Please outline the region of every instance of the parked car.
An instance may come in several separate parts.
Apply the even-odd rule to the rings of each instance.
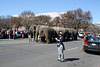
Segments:
[[[84,45],[84,51],[95,51],[100,52],[100,37],[90,37],[88,40],[88,44]]]
[[[82,38],[84,37],[84,32],[83,34],[82,32],[77,35]]]
[[[100,37],[100,34],[98,34],[98,37]]]

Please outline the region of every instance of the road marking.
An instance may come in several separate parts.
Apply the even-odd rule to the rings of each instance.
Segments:
[[[66,51],[74,50],[78,48],[79,47],[74,47],[76,48],[67,49]]]

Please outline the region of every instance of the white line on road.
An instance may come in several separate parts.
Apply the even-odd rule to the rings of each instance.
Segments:
[[[67,49],[66,51],[74,50],[78,48],[79,47],[74,47],[76,48]]]

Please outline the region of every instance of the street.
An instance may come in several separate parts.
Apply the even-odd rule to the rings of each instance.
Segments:
[[[47,44],[46,44],[39,42],[35,43],[37,42],[28,42],[28,39],[18,39],[14,40],[10,39],[12,40],[6,39],[0,39],[0,67],[100,67],[100,54],[91,52],[89,53],[83,52],[80,50],[82,46],[83,40],[81,39],[76,40],[78,41],[72,41],[64,42],[65,46],[66,51],[65,49],[64,54],[64,58],[66,61],[67,62],[63,62],[57,61],[58,55],[57,47],[57,43]]]

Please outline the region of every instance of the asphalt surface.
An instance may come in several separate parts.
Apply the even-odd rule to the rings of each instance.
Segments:
[[[100,67],[100,54],[95,52],[88,52],[90,53],[83,52],[80,50],[82,45],[82,39],[80,39],[76,41],[74,41],[64,42],[66,50],[64,52],[64,56],[65,62],[63,62],[57,61],[58,53],[56,45],[58,44],[54,43],[50,44],[45,44],[40,42],[36,43],[37,42],[28,42],[28,39],[18,39],[14,40],[10,39],[12,40],[6,39],[0,39],[0,67]]]

